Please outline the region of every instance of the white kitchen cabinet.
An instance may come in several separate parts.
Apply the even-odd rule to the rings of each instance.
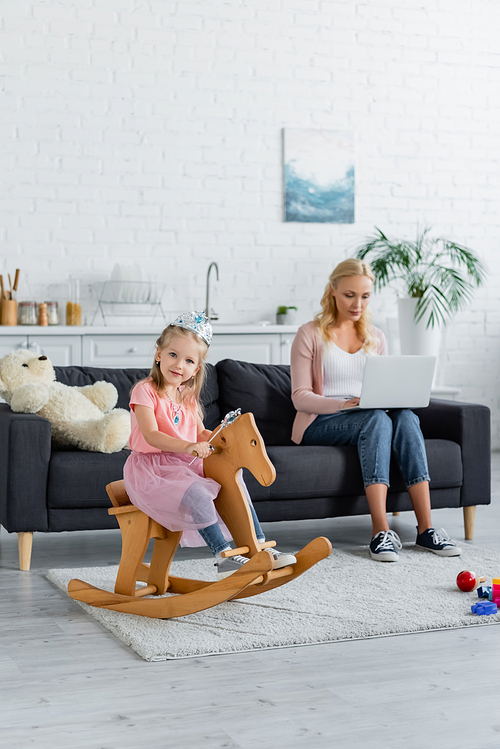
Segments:
[[[30,336],[28,338],[28,350],[39,356],[44,355],[48,357],[54,366],[80,366],[82,362],[81,348],[82,350],[82,340],[81,336],[60,336],[56,335],[52,336]]]
[[[289,334],[287,335],[280,335],[280,364],[290,364],[291,356],[291,348],[296,334]]]
[[[0,357],[21,347],[27,348],[37,355],[47,355],[56,366],[76,365],[117,368],[150,368],[154,359],[155,343],[160,331],[146,327],[129,331],[125,328],[72,327],[58,326],[43,328],[38,326],[12,327],[0,327]],[[212,365],[225,358],[257,363],[276,364],[289,364],[291,346],[296,331],[295,327],[274,326],[266,327],[251,325],[219,325],[214,326],[214,334],[208,360]]]
[[[83,336],[83,350],[82,357],[84,366],[123,368],[140,368],[151,367],[154,360],[155,344],[158,334],[144,335],[96,335],[91,334]]]
[[[280,363],[281,359],[281,354],[280,337],[278,334],[270,335],[265,334],[249,335],[233,335],[215,334],[210,347],[208,358],[208,362],[214,364],[226,358],[262,364]]]
[[[57,335],[50,336],[28,335],[21,336],[17,335],[0,335],[0,357],[21,348],[31,351],[36,356],[46,355],[55,366],[81,365],[81,336],[77,335],[73,336]]]
[[[28,343],[27,336],[0,336],[0,358],[14,351],[19,348],[26,347]]]

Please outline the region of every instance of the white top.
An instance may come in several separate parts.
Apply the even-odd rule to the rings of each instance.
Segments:
[[[366,362],[367,354],[362,348],[352,355],[345,351],[332,342],[328,344],[323,341],[323,354],[322,358],[323,368],[323,395],[327,397],[347,398],[360,397]]]

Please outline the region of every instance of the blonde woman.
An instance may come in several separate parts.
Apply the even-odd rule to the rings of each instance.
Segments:
[[[372,519],[372,538],[370,544],[370,556],[376,561],[397,561],[401,542],[397,534],[388,527],[386,503],[391,453],[396,459],[412,502],[418,525],[416,545],[441,556],[457,556],[462,552],[442,529],[436,530],[432,527],[429,486],[430,481],[424,441],[417,416],[410,409],[376,410],[350,410],[358,404],[367,356],[388,354],[384,333],[372,325],[369,306],[374,277],[368,264],[355,258],[340,263],[331,274],[321,301],[321,310],[312,321],[300,327],[292,346],[291,361],[292,400],[297,411],[291,439],[301,445],[355,445],[358,450],[365,491]]]

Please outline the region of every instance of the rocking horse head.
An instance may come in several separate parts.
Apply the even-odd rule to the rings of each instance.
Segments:
[[[242,468],[247,468],[264,487],[273,483],[276,477],[276,471],[267,454],[264,442],[257,428],[254,417],[250,412],[239,416],[218,433],[211,442],[215,450],[213,454],[206,460],[205,466],[222,460],[235,474]]]

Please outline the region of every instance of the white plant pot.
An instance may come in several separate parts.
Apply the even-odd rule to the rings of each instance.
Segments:
[[[286,314],[276,314],[276,321],[278,325],[290,325],[294,324],[295,320],[295,316],[296,310],[288,310]]]
[[[427,328],[428,315],[424,316],[421,320],[415,323],[415,310],[419,299],[415,298],[398,299],[399,334],[400,332],[400,349],[402,355],[429,355],[436,356],[438,360],[434,376],[433,385],[437,383],[437,373],[441,346],[442,332],[441,325],[436,325],[432,328]]]

